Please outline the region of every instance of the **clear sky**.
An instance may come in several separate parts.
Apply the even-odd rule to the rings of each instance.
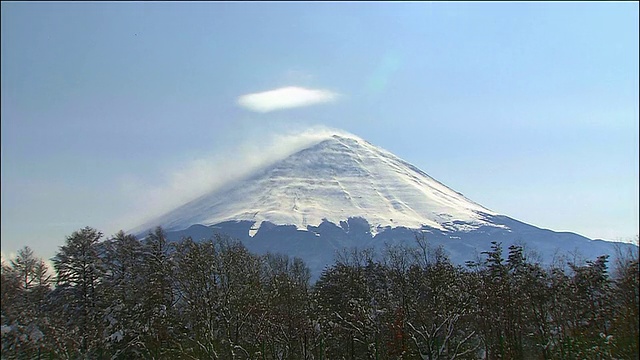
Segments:
[[[1,199],[2,251],[5,256],[28,244],[42,257],[50,257],[74,230],[90,225],[110,235],[169,205],[196,194],[213,178],[242,163],[242,157],[266,150],[275,134],[321,126],[344,129],[390,151],[483,206],[536,226],[612,240],[632,240],[638,233],[639,33],[638,2],[598,3],[443,3],[413,2],[403,3],[129,2],[44,3],[1,2]],[[301,97],[300,104],[272,104],[287,91],[299,92],[285,97]]]

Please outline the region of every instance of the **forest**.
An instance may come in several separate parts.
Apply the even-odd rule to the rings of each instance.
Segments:
[[[202,242],[187,237],[178,242],[168,242],[163,228],[157,228],[141,240],[122,231],[107,239],[95,228],[87,227],[73,232],[52,259],[53,270],[28,247],[21,249],[15,258],[2,264],[1,299],[2,359],[450,359],[639,359],[639,266],[637,250],[619,254],[610,264],[608,255],[586,260],[561,258],[552,265],[540,265],[523,245],[504,248],[496,242],[479,257],[463,266],[453,264],[442,249],[429,246],[428,238],[418,235],[412,245],[387,247],[378,254],[369,249],[346,249],[338,253],[334,263],[326,267],[317,281],[312,282],[309,270],[302,260],[282,254],[257,255],[248,251],[239,241],[220,235]]]

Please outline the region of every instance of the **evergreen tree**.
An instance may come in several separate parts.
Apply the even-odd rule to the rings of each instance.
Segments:
[[[104,295],[102,286],[104,278],[104,267],[103,258],[99,244],[103,234],[92,228],[86,227],[72,233],[66,240],[66,244],[60,247],[59,251],[52,260],[56,271],[56,288],[52,295],[55,309],[59,310],[66,322],[67,338],[76,343],[77,349],[82,356],[95,356],[102,351],[103,343],[102,333],[103,327],[102,311]]]
[[[167,357],[167,350],[171,349],[176,339],[175,332],[176,321],[174,304],[176,300],[174,292],[174,264],[170,250],[170,245],[162,228],[158,227],[144,239],[144,246],[142,250],[141,280],[144,285],[145,295],[141,298],[140,309],[140,316],[143,333],[141,337],[144,348],[144,356],[154,359]]]
[[[104,334],[109,349],[115,358],[128,358],[141,356],[141,338],[144,332],[145,321],[141,315],[141,309],[147,293],[147,288],[143,274],[143,245],[132,235],[128,235],[121,231],[104,243],[105,253],[105,274],[104,284],[106,301],[104,312],[106,326]]]
[[[27,246],[18,251],[16,258],[10,261],[10,265],[2,264],[2,354],[8,358],[27,356],[35,357],[40,353],[49,339],[44,337],[47,330],[47,320],[43,310],[44,301],[50,290],[50,276],[43,260],[35,256],[32,250]]]
[[[631,251],[627,253],[619,253],[615,274],[612,299],[614,299],[615,315],[612,320],[611,339],[614,345],[614,355],[621,358],[640,358],[639,346],[640,338],[639,329],[640,319],[639,315],[640,307],[640,267],[637,248],[635,252]]]
[[[179,295],[179,315],[184,329],[181,335],[186,346],[186,353],[197,358],[219,358],[222,349],[221,340],[222,335],[220,331],[223,325],[220,321],[222,300],[222,294],[220,284],[220,275],[218,266],[220,256],[213,241],[194,242],[191,238],[186,238],[175,245],[176,289]]]

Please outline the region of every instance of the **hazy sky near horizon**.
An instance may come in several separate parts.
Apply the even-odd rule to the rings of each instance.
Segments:
[[[639,28],[637,2],[568,3],[354,2],[279,3],[257,2],[1,2],[1,199],[2,253],[6,256],[27,244],[48,259],[74,230],[90,225],[110,235],[167,206],[175,205],[241,168],[243,161],[256,165],[272,144],[279,155],[296,147],[295,141],[278,136],[310,128],[341,128],[403,158],[458,192],[490,209],[540,227],[611,240],[631,240],[638,234]]]

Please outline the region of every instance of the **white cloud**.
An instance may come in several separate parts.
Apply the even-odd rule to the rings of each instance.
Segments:
[[[240,96],[237,102],[240,106],[252,111],[264,113],[276,110],[286,109],[307,106],[334,101],[338,98],[338,94],[328,90],[314,89],[310,89],[290,86],[258,93],[253,93]]]

